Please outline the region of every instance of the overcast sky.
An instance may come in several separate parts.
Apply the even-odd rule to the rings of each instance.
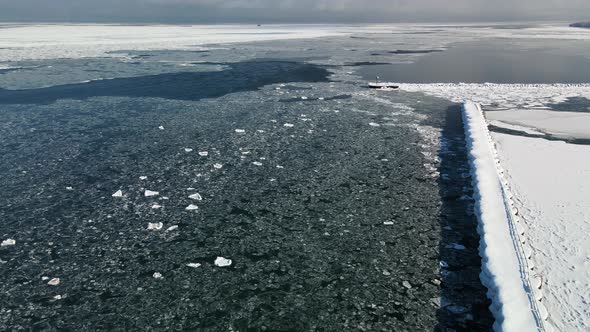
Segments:
[[[328,23],[341,22],[434,22],[467,21],[473,22],[498,20],[502,21],[519,20],[563,20],[567,21],[590,20],[590,0],[0,0],[0,20],[7,21],[125,22],[200,23],[262,22],[324,22]]]

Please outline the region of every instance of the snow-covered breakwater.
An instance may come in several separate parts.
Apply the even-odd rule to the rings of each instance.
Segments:
[[[475,208],[479,223],[478,228],[481,237],[480,248],[480,254],[482,258],[482,282],[488,289],[488,296],[492,302],[491,309],[496,319],[494,326],[494,331],[537,331],[541,329],[541,319],[530,291],[530,285],[525,271],[526,261],[520,251],[519,240],[506,196],[497,167],[498,160],[480,106],[472,102],[465,102],[463,112],[463,116],[476,202]]]

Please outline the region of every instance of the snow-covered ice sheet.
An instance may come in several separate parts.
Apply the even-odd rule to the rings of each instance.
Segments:
[[[514,201],[524,225],[524,236],[534,269],[531,273],[532,282],[539,284],[540,289],[535,289],[536,297],[541,299],[549,314],[548,321],[556,331],[590,331],[590,237],[590,145],[574,145],[556,141],[494,133],[492,133],[510,190],[514,193]]]
[[[548,110],[538,110],[525,109],[523,110],[515,110],[488,112],[485,117],[490,120],[495,120],[514,125],[517,125],[529,128],[534,128],[543,132],[557,136],[583,138],[590,138],[590,112],[585,113],[577,112],[559,112]]]

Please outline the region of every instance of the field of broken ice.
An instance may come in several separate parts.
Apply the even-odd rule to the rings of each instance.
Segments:
[[[495,138],[539,140],[566,145],[585,142],[582,108],[589,106],[586,85],[404,84],[399,92],[374,92],[363,87],[377,66],[411,64],[469,42],[484,40],[546,40],[557,45],[590,38],[584,31],[546,26],[322,26],[204,27],[36,26],[4,25],[0,27],[0,203],[0,290],[6,299],[0,305],[0,329],[182,329],[212,331],[316,331],[491,330],[493,321],[490,303],[480,279],[481,260],[467,150],[461,117],[461,102],[470,99],[483,104]],[[544,275],[551,323],[556,327],[585,326],[587,312],[551,307],[565,287],[551,287],[552,280],[570,279],[541,270],[530,276]],[[543,232],[527,231],[529,242],[540,243]],[[537,246],[532,249],[547,256],[565,251],[558,248],[546,254]],[[581,294],[588,286],[570,281]],[[586,171],[581,159],[573,173]],[[537,267],[549,267],[552,261],[538,261]],[[576,132],[562,132],[577,122]],[[587,252],[578,250],[582,266]],[[556,128],[556,117],[565,123]]]

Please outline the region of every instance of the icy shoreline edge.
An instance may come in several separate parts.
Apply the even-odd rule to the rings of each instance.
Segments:
[[[463,119],[474,191],[475,211],[478,221],[478,232],[480,236],[480,255],[482,259],[482,272],[480,276],[482,282],[488,289],[488,298],[493,302],[490,308],[495,318],[494,331],[515,331],[522,332],[543,330],[543,319],[534,297],[528,278],[526,259],[522,250],[512,209],[508,202],[511,198],[503,187],[498,165],[498,159],[480,105],[468,101],[463,104]]]

